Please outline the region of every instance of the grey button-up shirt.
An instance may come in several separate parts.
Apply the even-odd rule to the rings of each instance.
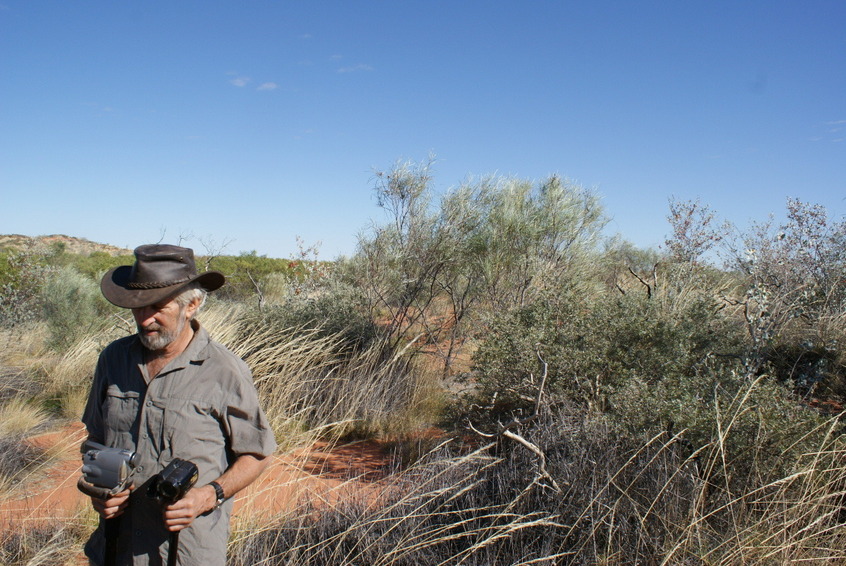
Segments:
[[[100,355],[87,405],[82,418],[91,439],[107,446],[135,450],[137,462],[133,491],[128,508],[121,517],[118,558],[120,565],[158,565],[167,563],[169,531],[165,528],[160,504],[147,496],[149,481],[176,457],[193,462],[199,469],[198,487],[216,479],[242,454],[270,456],[276,448],[275,439],[259,403],[250,371],[245,363],[220,344],[210,340],[208,333],[194,320],[195,335],[186,350],[171,362],[148,384],[143,362],[143,347],[136,335],[114,341]],[[179,532],[179,565],[224,566],[232,502],[228,500],[220,508],[196,518],[190,527]],[[94,564],[103,564],[105,542],[102,523],[86,544],[86,553]]]

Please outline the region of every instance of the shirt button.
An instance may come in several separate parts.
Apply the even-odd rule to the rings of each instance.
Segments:
[[[147,401],[146,404],[147,407],[152,406],[152,402],[151,401]]]

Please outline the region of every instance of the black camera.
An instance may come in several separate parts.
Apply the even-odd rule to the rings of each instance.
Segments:
[[[192,462],[176,458],[167,465],[164,470],[152,478],[148,491],[148,496],[158,500],[164,504],[171,504],[181,499],[196,482],[198,478],[198,467]]]

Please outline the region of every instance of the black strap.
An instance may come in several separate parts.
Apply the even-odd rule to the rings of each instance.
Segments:
[[[178,545],[179,531],[171,531],[169,538],[168,561],[168,566],[177,566],[177,555]]]
[[[117,566],[117,546],[120,528],[120,517],[115,517],[115,518],[104,520],[105,546],[105,566]]]

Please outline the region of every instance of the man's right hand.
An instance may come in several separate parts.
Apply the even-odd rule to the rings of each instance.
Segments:
[[[111,519],[120,516],[129,504],[129,497],[131,493],[131,489],[127,489],[104,500],[96,497],[91,497],[93,507],[103,519]]]

